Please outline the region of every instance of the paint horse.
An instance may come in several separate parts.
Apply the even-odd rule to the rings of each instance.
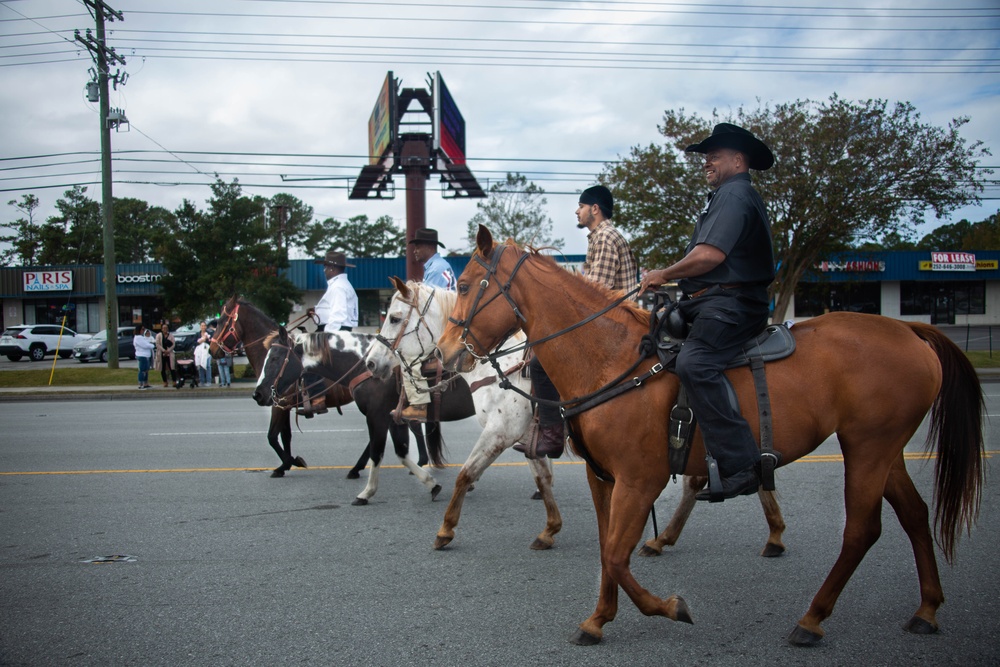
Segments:
[[[430,491],[433,501],[442,489],[432,475],[410,458],[408,444],[408,425],[393,420],[391,413],[400,400],[401,387],[395,380],[383,381],[372,377],[365,367],[364,356],[375,340],[374,335],[340,332],[326,332],[298,335],[293,339],[280,327],[266,342],[267,353],[253,398],[261,405],[268,405],[289,394],[297,381],[306,371],[320,376],[338,385],[348,386],[360,411],[365,415],[369,434],[369,449],[372,463],[366,488],[353,500],[352,505],[366,505],[377,490],[380,467],[385,450],[386,434],[391,436],[395,452],[401,463]],[[471,414],[471,399],[466,385],[464,398],[461,389],[443,394],[441,416],[443,421],[464,418]],[[428,444],[428,453],[433,466],[440,467],[444,464],[441,441],[432,439]]]
[[[813,645],[823,638],[822,622],[829,617],[849,578],[880,535],[882,499],[888,500],[910,541],[916,563],[921,603],[904,628],[919,635],[937,631],[936,611],[944,600],[929,521],[929,510],[906,470],[902,452],[929,412],[928,447],[935,449],[934,524],[937,540],[947,561],[952,561],[963,530],[970,531],[978,515],[983,483],[983,396],[977,373],[959,348],[934,326],[857,313],[836,312],[801,322],[792,329],[797,349],[791,356],[767,365],[773,419],[773,442],[784,466],[815,450],[832,433],[838,437],[844,460],[846,521],[841,549],[829,574],[787,640],[794,645]],[[649,312],[624,303],[581,325],[584,320],[612,304],[612,293],[564,270],[550,258],[508,242],[496,245],[486,227],[479,227],[477,249],[457,283],[458,297],[448,325],[437,343],[446,366],[467,372],[516,329],[524,329],[530,341],[543,341],[534,348],[561,396],[575,398],[632,385],[630,389],[571,417],[574,450],[588,462],[587,475],[597,516],[601,561],[599,596],[593,615],[583,621],[570,641],[586,646],[601,641],[604,626],[616,617],[620,587],[642,613],[692,623],[688,604],[676,594],[662,600],[641,586],[629,570],[630,553],[641,537],[646,516],[671,474],[667,453],[668,412],[680,387],[676,375],[657,371],[655,358],[636,361],[641,339],[649,332]],[[759,429],[753,381],[747,368],[726,371],[753,432]],[[705,475],[701,434],[697,432],[688,466],[695,475]]]
[[[530,401],[513,392],[502,390],[492,367],[481,365],[464,376],[473,392],[476,416],[483,430],[457,477],[453,493],[434,543],[434,548],[440,550],[453,541],[466,495],[488,467],[507,449],[517,442],[530,438],[532,407]],[[455,293],[413,281],[406,283],[393,276],[392,282],[396,289],[380,331],[380,340],[385,344],[372,346],[366,356],[367,367],[377,377],[387,379],[400,367],[404,373],[419,374],[421,366],[436,353],[436,341],[454,304]],[[552,548],[555,534],[561,530],[562,519],[552,492],[552,464],[547,458],[528,462],[546,512],[546,526],[531,545],[531,549],[542,550]],[[521,371],[524,365],[519,354],[504,357],[501,369],[508,381],[528,392],[530,383]],[[513,345],[524,341],[522,337],[512,339]]]
[[[233,296],[224,305],[210,345],[210,353],[217,358],[225,352],[232,354],[242,344],[249,363],[259,378],[267,351],[263,342],[278,331],[278,324],[248,301]],[[308,467],[302,456],[293,456],[291,446],[292,437],[291,412],[297,397],[293,394],[283,398],[281,405],[272,405],[267,436],[268,442],[282,463],[272,471],[271,477],[280,478],[293,467]],[[353,398],[346,386],[328,383],[326,394],[327,407],[339,408],[352,402]],[[416,438],[419,455],[418,464],[422,466],[428,462],[425,442],[418,423],[410,427]],[[367,445],[357,462],[346,476],[351,479],[357,479],[369,460],[369,449]],[[427,424],[428,440],[440,440],[440,434],[437,424]]]

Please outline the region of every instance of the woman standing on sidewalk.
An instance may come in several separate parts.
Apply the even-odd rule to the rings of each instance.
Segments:
[[[139,390],[151,388],[148,382],[148,375],[151,358],[156,346],[151,337],[144,336],[145,327],[141,324],[135,326],[133,342],[136,359],[138,363],[138,378]]]
[[[168,324],[164,323],[161,328],[161,333],[157,334],[155,342],[156,348],[153,363],[155,369],[160,371],[164,387],[168,387],[168,371],[172,380],[176,385],[177,379],[177,375],[175,359],[175,337],[170,333]]]

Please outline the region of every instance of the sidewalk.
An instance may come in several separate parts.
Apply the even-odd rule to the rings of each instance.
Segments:
[[[135,385],[119,386],[57,386],[0,388],[0,402],[13,401],[34,401],[46,399],[69,400],[146,400],[192,398],[250,398],[255,388],[254,381],[234,381],[231,387],[220,387],[216,385],[193,388],[186,386],[179,389],[154,385],[148,390],[139,390]]]

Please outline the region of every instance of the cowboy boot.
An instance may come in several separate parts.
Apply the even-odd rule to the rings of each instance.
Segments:
[[[427,422],[428,412],[428,404],[411,405],[411,404],[404,409],[401,414],[402,421],[415,421],[423,423]]]
[[[520,442],[514,445],[513,449],[524,454],[528,459],[539,459],[547,456],[551,458],[559,458],[564,450],[565,433],[563,423],[539,426],[538,427],[533,440],[533,446],[526,446]]]
[[[323,414],[328,412],[326,405],[326,399],[325,395],[314,396],[303,402],[303,405],[298,409],[297,413],[308,419],[310,419],[319,414]]]

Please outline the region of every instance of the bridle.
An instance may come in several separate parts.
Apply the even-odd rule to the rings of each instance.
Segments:
[[[236,330],[236,324],[238,320],[240,304],[236,303],[232,313],[227,313],[224,306],[222,310],[222,315],[225,323],[224,327],[220,321],[220,327],[223,331],[221,337],[212,336],[212,340],[227,354],[234,355],[238,346],[241,342],[241,338],[239,334]],[[225,341],[231,337],[234,339],[233,347],[229,347]]]
[[[244,342],[241,335],[236,328],[239,318],[239,312],[241,304],[237,302],[231,313],[223,306],[218,330],[222,330],[221,336],[212,335],[211,341],[215,342],[226,354],[235,355],[238,347],[243,342],[244,348],[259,344],[268,337],[270,333],[264,335],[254,341]],[[311,317],[308,313],[286,325],[286,329],[291,329]],[[226,342],[230,337],[233,341],[231,348]]]
[[[283,407],[279,400],[284,394],[278,395],[277,388],[287,368],[292,357],[293,351],[291,346],[276,342],[272,342],[270,349],[276,349],[280,351],[284,351],[284,358],[281,363],[279,370],[271,385],[270,390],[272,404],[279,407]],[[299,364],[301,370],[301,362]],[[289,408],[295,406],[288,406]]]
[[[512,282],[523,264],[529,256],[528,251],[523,251],[505,284],[500,283],[497,273],[497,268],[504,252],[508,246],[502,245],[494,248],[491,260],[488,264],[479,252],[471,258],[487,270],[486,277],[480,280],[479,290],[475,296],[467,318],[459,320],[449,316],[450,322],[463,328],[459,341],[473,357],[480,361],[490,360],[496,366],[494,355],[470,330],[473,318],[499,297],[503,296],[511,307],[518,321],[522,322],[526,321],[509,292]],[[497,280],[497,293],[480,305],[485,293],[489,286],[491,277]],[[499,346],[517,331],[519,325],[502,335]],[[467,341],[471,335],[474,344],[486,351],[484,355],[477,355],[472,344]],[[524,348],[530,347],[531,343],[525,342]],[[509,354],[512,350],[507,350],[503,354]]]
[[[375,340],[387,347],[389,351],[399,362],[401,368],[411,377],[419,377],[419,367],[425,359],[438,352],[436,347],[426,351],[418,336],[422,325],[428,332],[432,341],[436,339],[434,332],[426,320],[426,316],[434,300],[435,293],[432,289],[430,296],[421,309],[419,302],[419,290],[414,289],[413,300],[405,300],[400,293],[399,300],[409,308],[405,316],[401,321],[401,325],[395,339],[391,342],[381,334],[375,335]],[[405,337],[416,334],[420,347],[420,355],[408,363],[398,348]],[[410,320],[415,312],[418,319],[412,330],[407,331]],[[418,369],[415,373],[414,368]]]
[[[492,352],[470,331],[473,317],[480,312],[501,295],[506,299],[518,320],[526,321],[518,306],[509,292],[514,279],[530,253],[523,251],[506,282],[501,284],[497,271],[502,253],[509,246],[501,245],[495,248],[491,262],[487,263],[480,254],[474,254],[473,259],[487,270],[487,275],[480,282],[480,288],[474,299],[467,318],[459,320],[449,316],[449,321],[464,328],[458,342],[464,345],[469,354],[480,361],[488,361],[499,371],[496,359],[509,354],[527,349],[570,332],[600,317],[618,306],[638,292],[638,286],[624,294],[604,308],[563,329],[541,338],[501,350],[502,344],[513,335],[519,327],[514,327],[503,335],[496,346],[497,352]],[[497,279],[498,292],[480,306],[480,302],[489,286],[491,276]],[[482,355],[476,354],[472,344],[467,341],[470,336],[475,344],[487,351]]]

